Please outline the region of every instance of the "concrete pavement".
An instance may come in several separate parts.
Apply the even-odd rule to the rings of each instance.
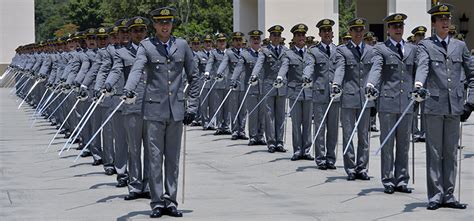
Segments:
[[[369,176],[371,181],[346,182],[346,175],[342,167],[342,139],[339,140],[337,170],[319,171],[312,161],[290,161],[291,152],[268,154],[265,146],[247,146],[247,141],[231,141],[229,136],[213,136],[211,131],[203,131],[196,127],[188,127],[187,142],[185,203],[178,206],[185,216],[179,220],[394,220],[474,220],[474,176],[473,172],[474,152],[474,117],[464,127],[462,166],[461,201],[470,204],[467,210],[458,210],[442,208],[436,211],[427,211],[425,152],[424,143],[417,143],[415,147],[415,184],[410,183],[409,187],[414,188],[414,193],[410,194],[397,193],[390,195],[383,193],[383,187],[380,181],[380,155],[374,155],[379,142],[379,133],[372,133]],[[62,138],[56,140],[48,153],[43,152],[56,131],[47,122],[40,119],[32,129],[30,117],[33,110],[27,104],[17,111],[17,98],[8,95],[9,89],[0,88],[0,220],[148,220],[150,211],[149,200],[124,201],[123,197],[127,194],[126,188],[115,188],[115,176],[104,176],[102,167],[91,167],[92,158],[81,158],[77,163],[72,162],[78,151],[72,150],[59,157],[57,152],[66,140]],[[291,149],[291,133],[288,128],[287,149]],[[175,219],[166,216],[160,219],[168,220]],[[178,193],[181,199],[181,187]]]

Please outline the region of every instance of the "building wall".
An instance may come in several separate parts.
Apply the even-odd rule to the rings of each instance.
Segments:
[[[15,49],[20,45],[31,43],[35,41],[34,0],[0,0],[0,71],[0,75],[3,74],[5,68],[10,62],[15,53]]]
[[[464,13],[467,15],[465,16],[469,18],[468,26],[468,30],[469,32],[467,33],[465,41],[469,49],[474,49],[474,0],[444,0],[443,2],[451,4],[455,7],[454,10],[452,20],[452,24],[456,25],[458,29],[458,34],[459,32],[460,23],[459,19],[462,15]]]
[[[388,14],[399,13],[403,13],[407,15],[407,19],[405,23],[404,39],[406,39],[410,36],[413,29],[418,26],[424,26],[430,29],[431,25],[430,18],[430,14],[426,13],[431,7],[431,0],[388,0]],[[430,32],[426,33],[426,37],[432,36]]]
[[[233,0],[233,10],[234,14],[233,25],[233,31],[240,31],[247,35],[250,30],[258,29],[258,0]],[[240,19],[235,19],[237,17]]]

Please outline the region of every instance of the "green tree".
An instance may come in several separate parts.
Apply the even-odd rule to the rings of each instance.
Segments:
[[[351,0],[339,0],[339,36],[346,35],[344,34],[348,31],[348,27],[347,25],[348,21],[349,21],[355,17],[355,1]]]

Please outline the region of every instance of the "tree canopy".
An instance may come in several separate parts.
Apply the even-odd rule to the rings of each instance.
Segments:
[[[35,12],[36,40],[40,41],[52,38],[65,36],[71,33],[93,27],[106,26],[110,26],[117,20],[124,18],[130,18],[137,15],[146,17],[150,17],[149,12],[154,9],[166,6],[177,8],[178,20],[174,29],[174,35],[184,37],[188,35],[197,33],[202,35],[208,33],[214,34],[219,32],[230,33],[232,30],[232,0],[110,0],[106,1],[100,0],[35,0]]]

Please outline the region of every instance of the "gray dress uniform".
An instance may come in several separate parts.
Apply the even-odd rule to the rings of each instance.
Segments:
[[[373,47],[375,55],[372,59],[373,64],[367,82],[368,83],[379,89],[380,94],[377,101],[377,106],[379,118],[381,130],[380,143],[384,140],[410,102],[410,93],[413,89],[413,80],[415,72],[416,46],[404,43],[402,57],[398,52],[397,46],[390,39],[383,43],[379,43]],[[408,186],[409,176],[408,159],[413,108],[411,108],[398,126],[396,130],[382,149],[381,156],[381,176],[383,185],[395,187],[404,186]],[[394,143],[396,139],[396,148],[394,156]]]
[[[245,49],[241,52],[241,57],[235,68],[231,78],[232,81],[237,81],[237,79],[241,79],[239,84],[239,88],[247,88],[250,86],[248,83],[253,69],[257,60],[258,56],[258,51],[256,51],[251,48]],[[257,143],[264,143],[265,117],[264,107],[261,104],[252,114],[248,116],[248,123],[249,139]],[[245,107],[249,113],[258,103],[262,97],[263,81],[261,81],[256,85],[251,87],[247,95]],[[243,82],[241,81],[243,76]]]
[[[452,203],[456,202],[454,194],[457,166],[456,156],[460,132],[460,116],[463,112],[463,108],[465,99],[464,94],[464,87],[462,82],[461,69],[463,69],[470,88],[467,103],[474,104],[474,98],[473,91],[474,64],[469,62],[470,57],[469,52],[465,43],[453,38],[446,39],[447,49],[444,49],[440,40],[437,36],[433,36],[420,42],[418,50],[417,65],[415,81],[422,83],[424,88],[428,89],[431,96],[424,101],[425,108],[424,112],[426,120],[426,147],[427,169],[427,178],[428,196],[429,202],[442,203]]]
[[[186,41],[172,36],[166,44],[155,38],[146,39],[141,42],[128,79],[124,88],[128,91],[134,91],[139,83],[142,74],[146,73],[147,77],[143,109],[146,141],[150,156],[149,173],[149,178],[151,198],[151,209],[177,206],[177,194],[181,141],[185,111],[189,113],[197,113],[199,90],[199,83],[197,75],[198,70],[193,58],[193,54]],[[183,68],[189,85],[188,104],[186,110],[184,95]],[[165,171],[161,170],[164,165]]]
[[[242,49],[231,48],[225,51],[223,59],[218,68],[216,73],[221,75],[227,74],[228,76],[224,78],[229,82],[231,81],[232,75],[237,64],[241,58],[240,52],[241,54]],[[242,103],[246,88],[242,87],[238,87],[233,90],[229,96],[228,101],[228,110],[230,114],[230,120],[233,121],[237,113],[237,111],[241,103]],[[232,135],[245,137],[245,112],[241,111],[238,116],[236,122],[232,126]],[[235,81],[239,81],[239,85],[244,85],[242,81],[244,79],[235,79]],[[225,118],[228,115],[224,112],[222,112]],[[224,90],[227,92],[229,90]]]
[[[282,64],[278,73],[278,76],[283,77],[283,81],[287,83],[289,104],[294,106],[290,113],[292,124],[292,137],[293,151],[294,155],[300,156],[302,157],[308,154],[311,144],[311,130],[312,104],[312,93],[311,88],[302,88],[303,78],[304,62],[303,58],[306,48],[299,49],[293,46],[293,48],[284,52],[281,59],[282,60]],[[282,128],[282,125],[275,125]]]
[[[148,179],[148,170],[149,156],[147,142],[143,142],[144,148],[144,168],[142,171],[142,162],[141,158],[142,148],[142,140],[145,140],[143,128],[143,117],[142,112],[143,100],[145,89],[145,76],[143,73],[135,91],[137,94],[137,98],[134,104],[127,105],[123,106],[122,114],[124,127],[126,134],[126,142],[128,146],[128,171],[129,179],[128,186],[129,192],[142,193],[149,192]],[[113,67],[107,78],[105,83],[114,87],[117,94],[122,94],[123,88],[128,78],[137,53],[138,46],[131,42],[125,46],[115,51]],[[123,156],[127,156],[127,154],[122,154]]]
[[[211,115],[212,117],[216,112],[218,107],[222,102],[229,88],[228,76],[227,72],[223,74],[223,81],[217,82],[211,92],[210,97],[208,97],[210,103]],[[215,81],[215,76],[217,75],[217,71],[220,65],[224,58],[225,52],[228,50],[221,51],[218,49],[213,49],[210,53],[209,58],[207,62],[205,72],[209,72],[212,80]],[[215,122],[217,126],[217,131],[224,132],[229,132],[230,122],[229,112],[230,114],[229,105],[229,101],[225,101],[219,113],[217,114]]]
[[[357,129],[358,142],[357,149],[357,160],[352,142],[349,138],[354,128],[356,121],[362,110],[363,105],[365,102],[365,87],[368,74],[372,65],[372,57],[374,56],[373,47],[364,43],[361,43],[362,46],[360,55],[352,41],[347,44],[339,46],[337,49],[335,74],[333,83],[342,86],[341,107],[341,121],[343,129],[343,149],[350,142],[347,152],[344,156],[344,167],[347,174],[368,173],[369,151],[369,139],[368,135],[370,112],[369,108],[374,106],[374,101],[369,101]]]
[[[212,80],[206,83],[203,74],[205,71],[206,66],[210,56],[210,51],[201,50],[203,51],[197,51],[195,58],[198,66],[200,79],[199,79],[201,87],[204,87],[201,94],[200,99],[200,104],[199,102],[200,108],[199,112],[200,114],[200,119],[195,119],[197,120],[196,121],[200,120],[201,123],[204,129],[206,129],[206,126],[212,116],[211,113],[210,103],[211,103],[213,99],[209,99],[209,96],[205,101],[204,99],[207,94],[208,93],[212,83]]]
[[[315,134],[323,119],[324,114],[328,107],[330,100],[330,86],[334,77],[336,58],[336,47],[333,43],[329,45],[329,56],[327,52],[327,48],[322,45],[324,44],[319,44],[316,46],[310,47],[304,57],[305,63],[304,76],[309,79],[312,79],[313,99],[314,133]],[[336,160],[336,149],[338,137],[339,123],[339,117],[340,103],[338,98],[336,98],[331,105],[330,109],[319,134],[315,141],[315,161],[318,166],[327,164],[334,165]]]
[[[268,147],[283,147],[283,141],[284,131],[281,127],[285,119],[285,104],[287,92],[286,86],[274,90],[269,94],[264,103],[265,111],[265,134]],[[273,85],[281,66],[282,62],[282,57],[286,50],[289,50],[286,47],[279,45],[277,51],[273,45],[269,45],[263,48],[259,53],[255,66],[252,72],[252,75],[262,79],[263,83],[263,93],[268,93],[268,91],[272,89]]]

